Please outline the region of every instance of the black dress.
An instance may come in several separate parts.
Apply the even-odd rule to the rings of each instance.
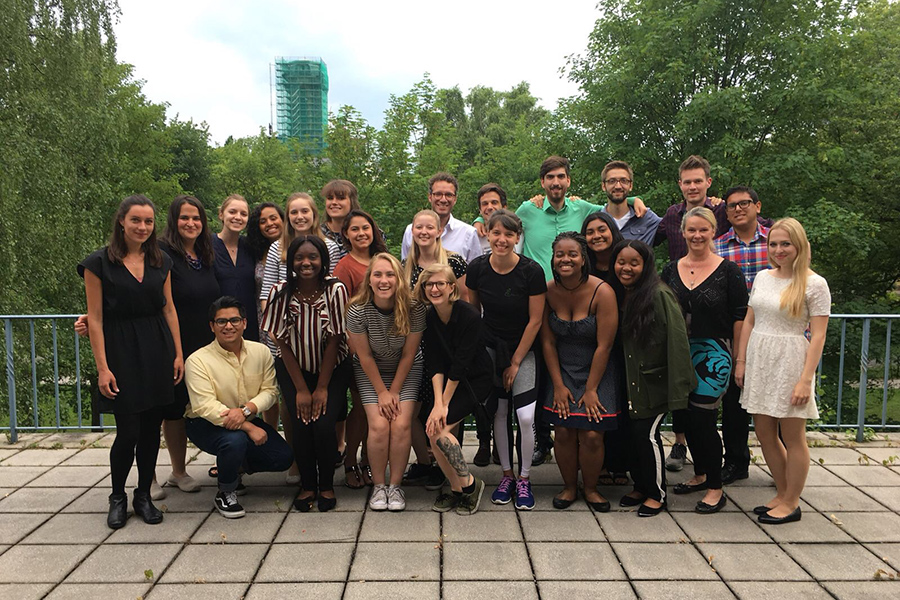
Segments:
[[[180,256],[165,242],[160,242],[160,249],[172,259],[171,286],[173,302],[177,311],[183,355],[186,360],[193,352],[213,341],[214,335],[209,325],[208,308],[221,294],[219,284],[212,266],[206,266],[199,262],[193,267],[187,259]],[[175,387],[175,407],[171,414],[166,415],[167,420],[181,418],[189,401],[186,385],[184,380]]]
[[[214,234],[213,241],[215,253],[215,272],[220,288],[221,294],[235,297],[244,305],[247,317],[247,326],[243,335],[244,339],[255,341],[259,341],[259,330],[256,304],[258,295],[256,286],[255,271],[256,262],[245,237],[239,237],[236,261],[233,262],[224,243],[218,236]]]
[[[145,257],[143,280],[139,282],[124,265],[110,262],[105,247],[86,257],[78,266],[78,274],[83,277],[85,268],[98,277],[102,285],[103,326],[107,363],[116,380],[119,392],[113,402],[113,413],[118,414],[133,414],[170,405],[174,402],[174,369],[175,349],[173,339],[163,313],[165,304],[164,285],[172,266],[172,260],[164,253],[162,267],[153,267]]]

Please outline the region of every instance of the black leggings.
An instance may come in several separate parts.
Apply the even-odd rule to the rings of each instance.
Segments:
[[[160,428],[163,418],[163,408],[154,408],[144,412],[132,414],[116,414],[116,437],[110,449],[110,465],[112,484],[112,494],[124,494],[127,477],[136,458],[138,470],[138,479],[137,490],[148,493],[154,477],[160,443]]]
[[[346,406],[346,395],[352,375],[351,361],[346,359],[334,368],[328,387],[328,396],[325,414],[316,420],[306,424],[298,418],[295,401],[296,389],[282,359],[278,358],[275,361],[277,379],[293,426],[293,451],[298,466],[302,490],[312,492],[333,491],[334,466],[337,454],[337,445],[335,426],[341,413],[342,405]],[[318,374],[301,370],[306,385],[310,392],[315,390],[318,380]]]
[[[717,429],[718,407],[714,404],[700,405],[694,404],[693,399],[689,406],[689,417],[685,433],[693,462],[695,475],[706,475],[706,480],[709,488],[719,490],[722,486],[722,467],[723,445]]]

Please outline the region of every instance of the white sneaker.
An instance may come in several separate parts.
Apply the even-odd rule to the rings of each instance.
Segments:
[[[172,472],[167,479],[167,485],[178,487],[183,492],[190,493],[199,492],[201,488],[201,484],[191,476],[187,474],[181,477],[176,477]]]
[[[388,486],[387,491],[388,506],[387,509],[393,512],[403,511],[406,507],[405,494],[400,486]]]
[[[388,494],[388,487],[382,484],[375,484],[372,493],[369,503],[369,508],[374,511],[383,511],[389,509]]]
[[[159,484],[156,480],[153,480],[150,487],[150,496],[152,500],[160,500],[165,498],[167,494],[166,492]]]

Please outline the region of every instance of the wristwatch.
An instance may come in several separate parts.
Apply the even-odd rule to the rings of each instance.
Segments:
[[[240,407],[245,418],[245,419],[250,418],[253,413],[251,411],[247,406],[242,406]]]

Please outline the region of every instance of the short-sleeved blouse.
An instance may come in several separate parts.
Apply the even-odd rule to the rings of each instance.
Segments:
[[[259,341],[259,328],[257,310],[257,287],[255,275],[256,263],[246,238],[242,237],[238,238],[238,247],[236,259],[233,263],[225,243],[215,234],[213,240],[215,255],[215,270],[222,294],[235,297],[244,305],[247,315],[247,325],[243,338],[253,341]]]
[[[341,258],[334,270],[333,275],[341,280],[348,289],[351,296],[355,295],[363,284],[368,266],[361,263],[352,256],[348,254]]]
[[[325,348],[331,336],[340,336],[337,364],[349,355],[345,334],[345,321],[344,316],[348,298],[346,287],[336,278],[329,277],[326,281],[325,291],[311,303],[300,301],[294,296],[280,295],[287,282],[281,282],[272,287],[262,319],[262,327],[287,345],[297,359],[301,368],[306,372],[315,373],[320,371]]]
[[[173,264],[169,256],[162,252],[162,266],[154,267],[145,256],[143,280],[138,281],[124,265],[110,261],[106,246],[85,258],[77,267],[80,277],[87,270],[99,278],[102,287],[103,329],[107,365],[115,378],[119,392],[113,401],[113,413],[118,414],[133,414],[167,406],[174,402],[174,368],[175,350],[174,341],[163,312],[166,302],[164,288]]]
[[[402,354],[402,350],[406,340],[406,336],[397,335],[393,330],[394,324],[394,311],[384,312],[376,307],[374,303],[370,302],[364,305],[352,304],[348,307],[346,327],[348,332],[356,334],[363,334],[367,336],[373,357],[377,360],[388,362],[398,362]],[[410,326],[410,334],[420,333],[425,330],[426,318],[426,306],[419,303],[414,303],[409,310]]]
[[[259,296],[259,300],[267,300],[272,287],[278,283],[287,279],[287,270],[285,261],[281,257],[281,240],[276,240],[271,244],[267,253],[261,284]],[[329,255],[329,275],[332,274],[341,256],[339,247],[330,239],[325,240]]]
[[[459,279],[467,274],[467,264],[464,258],[460,255],[454,252],[447,252],[447,263],[451,268],[456,278]],[[409,283],[411,289],[414,289],[418,281],[420,275],[424,269],[417,264],[413,266]],[[410,257],[401,262],[405,269],[406,262]]]

